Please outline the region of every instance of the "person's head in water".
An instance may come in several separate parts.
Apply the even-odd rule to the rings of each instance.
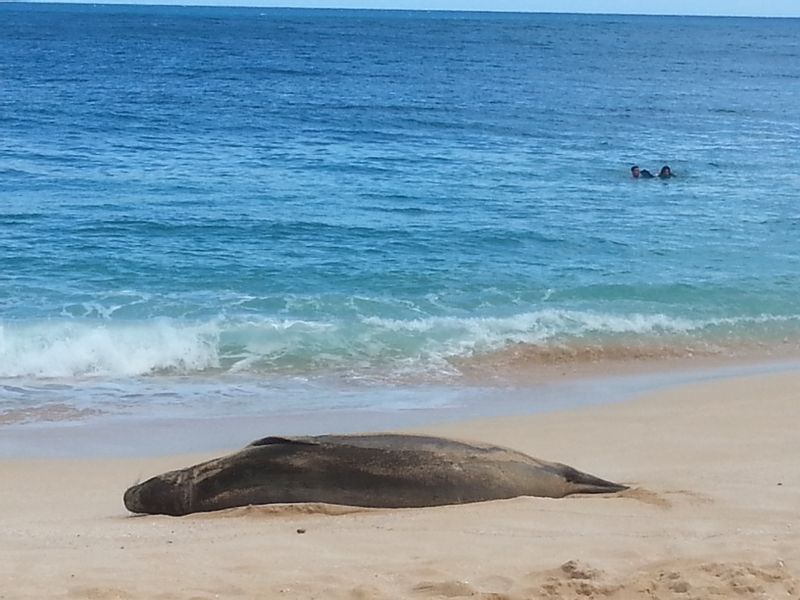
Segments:
[[[666,165],[664,165],[661,169],[658,176],[660,178],[669,178],[673,176],[670,167]]]
[[[641,173],[640,172],[640,167],[635,165],[631,167],[631,174],[633,178],[639,178]]]

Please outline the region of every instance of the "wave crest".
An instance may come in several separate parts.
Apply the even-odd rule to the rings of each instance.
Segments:
[[[219,366],[219,332],[211,324],[183,325],[165,319],[138,323],[59,321],[48,321],[0,325],[0,376],[7,377],[31,376],[35,377],[132,376],[166,371],[176,373],[191,373]]]
[[[522,346],[529,361],[581,362],[592,356],[639,356],[644,348],[659,348],[658,355],[679,355],[716,345],[800,336],[800,316],[760,316],[697,320],[660,314],[615,314],[589,311],[549,309],[506,316],[432,316],[415,319],[368,317],[321,321],[247,317],[230,317],[194,322],[163,318],[138,321],[66,319],[0,323],[0,377],[68,378],[73,377],[126,377],[148,375],[189,375],[206,373],[303,374],[343,372],[355,377],[377,371],[386,373],[433,372],[453,374],[469,358],[518,352]]]

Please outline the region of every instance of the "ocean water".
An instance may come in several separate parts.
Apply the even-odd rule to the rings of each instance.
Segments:
[[[0,416],[5,423],[56,417],[148,415],[245,415],[345,409],[415,409],[445,406],[517,369],[614,357],[737,353],[743,347],[795,348],[800,336],[800,20],[24,4],[4,3],[0,5]],[[633,163],[654,171],[668,163],[678,176],[670,180],[633,181],[628,170]]]

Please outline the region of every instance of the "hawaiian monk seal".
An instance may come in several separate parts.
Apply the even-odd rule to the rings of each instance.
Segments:
[[[183,469],[166,473],[129,488],[124,495],[125,508],[135,513],[163,514],[176,516],[248,505],[315,502],[377,508],[409,508],[485,501],[523,496],[560,497],[577,493],[605,493],[625,490],[626,486],[603,480],[562,464],[542,461],[509,449],[490,445],[472,444],[436,437],[382,434],[378,435],[327,436],[290,438],[268,437],[258,440],[236,453]]]

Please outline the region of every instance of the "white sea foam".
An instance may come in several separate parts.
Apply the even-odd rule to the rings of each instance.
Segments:
[[[368,318],[363,321],[376,327],[394,331],[433,334],[449,334],[468,344],[492,347],[509,342],[542,343],[566,336],[579,337],[591,334],[610,334],[627,333],[631,334],[684,333],[707,326],[711,321],[696,321],[659,314],[646,315],[642,314],[617,315],[588,311],[578,311],[550,309],[523,313],[506,317],[433,317],[411,320]]]
[[[213,324],[185,325],[159,319],[141,323],[61,321],[42,321],[31,323],[0,324],[0,377],[21,377],[132,376],[167,370],[175,372],[193,372],[212,368],[218,365],[219,332]]]
[[[435,316],[416,319],[397,319],[377,317],[320,321],[253,317],[231,317],[192,322],[165,318],[137,321],[63,319],[0,323],[0,378],[125,377],[147,375],[193,375],[205,373],[316,373],[332,370],[349,372],[354,379],[372,376],[374,369],[401,374],[434,370],[449,373],[451,358],[501,350],[511,344],[527,344],[544,347],[565,343],[597,345],[617,336],[655,342],[677,336],[690,336],[699,340],[721,334],[746,335],[749,328],[758,327],[781,331],[800,327],[800,316],[760,316],[695,320],[663,314],[615,314],[592,311],[546,309],[502,317],[473,317]]]

